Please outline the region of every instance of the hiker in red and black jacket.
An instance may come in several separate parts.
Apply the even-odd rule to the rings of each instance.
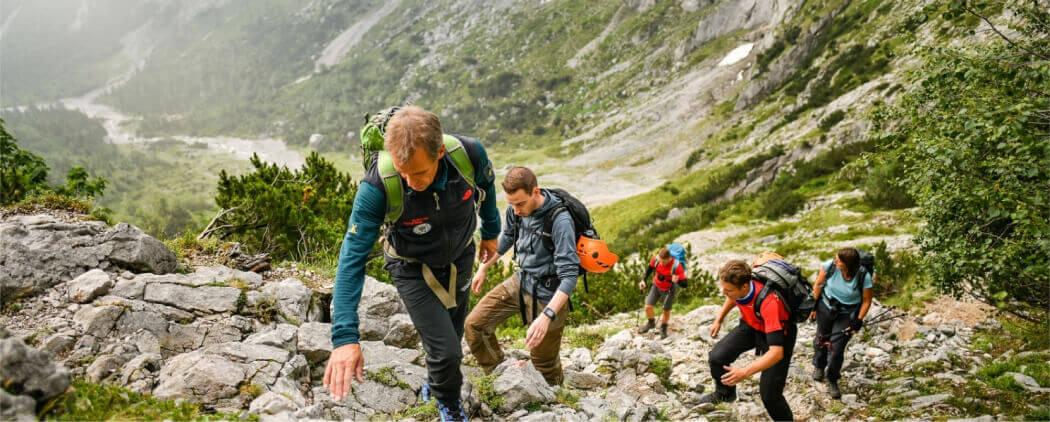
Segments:
[[[734,260],[726,263],[718,272],[719,284],[723,294],[727,297],[726,303],[711,328],[711,336],[716,339],[723,320],[734,306],[739,309],[742,322],[719,342],[709,354],[710,371],[716,383],[715,391],[701,397],[701,403],[731,402],[736,400],[736,384],[758,372],[762,373],[760,380],[760,393],[763,404],[773,420],[793,420],[793,414],[783,394],[797,333],[797,325],[790,320],[788,308],[777,294],[768,294],[757,313],[753,307],[756,297],[764,286],[752,278],[751,269],[744,261]],[[748,366],[739,369],[730,366],[739,356],[753,348],[762,355]]]
[[[650,261],[643,279],[638,285],[640,290],[645,290],[646,280],[652,276],[653,285],[645,298],[645,310],[648,320],[646,324],[639,328],[639,333],[645,333],[655,327],[655,318],[654,307],[658,302],[662,302],[662,313],[660,329],[660,337],[664,340],[668,335],[667,330],[671,311],[679,284],[686,280],[684,265],[671,255],[670,250],[666,247],[661,249]]]

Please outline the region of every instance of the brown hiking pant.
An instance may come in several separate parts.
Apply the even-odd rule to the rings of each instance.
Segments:
[[[520,316],[519,290],[521,285],[517,273],[494,288],[481,299],[466,318],[464,335],[473,355],[487,375],[504,360],[504,354],[495,334],[496,328],[509,318]],[[529,351],[532,363],[550,385],[560,385],[563,379],[563,374],[560,357],[560,350],[562,334],[568,315],[567,304],[558,313],[554,321],[550,323],[546,334],[540,345]],[[531,295],[523,292],[525,310],[527,318],[533,315],[531,307],[532,301]],[[537,301],[537,318],[547,318],[539,312],[546,307],[546,303]]]

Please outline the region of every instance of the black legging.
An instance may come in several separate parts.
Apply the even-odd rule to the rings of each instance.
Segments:
[[[825,369],[825,375],[829,381],[836,381],[841,378],[841,370],[843,363],[846,346],[852,335],[845,335],[844,332],[849,326],[851,314],[834,312],[826,305],[822,299],[817,299],[817,332],[814,338],[814,355],[813,364],[816,368]]]
[[[752,349],[759,349],[762,354],[768,349],[765,334],[755,330],[746,323],[742,321],[738,326],[717,343],[709,354],[710,371],[716,383],[716,394],[735,397],[737,388],[723,385],[720,378],[727,372],[722,366],[729,366],[742,354]],[[793,421],[793,414],[783,392],[786,383],[797,332],[797,328],[794,324],[790,324],[785,339],[783,358],[773,366],[761,372],[760,381],[760,395],[765,408],[772,419],[778,421]]]

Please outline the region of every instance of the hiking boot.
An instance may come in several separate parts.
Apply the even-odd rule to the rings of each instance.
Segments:
[[[424,383],[421,389],[420,393],[422,402],[426,403],[427,402],[431,401],[432,397],[431,386],[430,388],[429,383]]]
[[[663,323],[660,327],[660,338],[665,340],[668,336],[667,329],[668,331],[668,325],[667,323]]]
[[[837,383],[837,380],[833,381],[829,380],[828,384],[828,388],[831,398],[836,399],[840,399],[842,394]]]
[[[699,400],[699,404],[711,403],[712,404],[717,404],[725,402],[732,402],[736,401],[736,397],[735,393],[729,395],[725,395],[716,391],[703,395]]]
[[[449,421],[460,421],[467,422],[468,419],[458,399],[455,403],[445,404],[438,400],[437,405],[440,416],[440,421],[444,422]]]
[[[648,320],[646,324],[639,328],[638,332],[641,334],[644,334],[655,327],[655,319],[652,318],[648,319]]]
[[[814,368],[813,374],[812,375],[812,379],[815,381],[820,382],[824,380],[824,368]]]

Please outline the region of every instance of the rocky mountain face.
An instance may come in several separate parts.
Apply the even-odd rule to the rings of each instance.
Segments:
[[[296,278],[274,279],[221,266],[191,268],[163,274],[154,267],[106,265],[106,259],[89,269],[64,262],[78,253],[36,261],[36,268],[46,273],[67,274],[70,279],[55,279],[9,305],[0,318],[6,334],[0,341],[3,417],[31,420],[41,404],[65,392],[72,376],[99,383],[110,383],[160,398],[188,400],[209,409],[260,414],[267,420],[408,417],[421,407],[418,394],[426,376],[419,339],[393,287],[367,277],[360,309],[367,382],[355,385],[353,395],[335,403],[321,384],[326,361],[331,351],[328,294],[324,288],[312,289]],[[722,406],[698,405],[700,394],[712,387],[706,357],[716,341],[707,331],[720,306],[710,305],[673,317],[671,334],[666,340],[636,333],[637,313],[619,314],[591,326],[573,328],[576,336],[591,336],[590,348],[574,346],[570,335],[561,355],[567,378],[564,386],[550,387],[527,361],[527,350],[510,348],[507,361],[486,378],[472,362],[466,347],[464,401],[469,412],[482,420],[650,420],[659,419],[762,420],[766,416],[758,397],[757,377],[742,384],[739,402]],[[813,323],[801,326],[786,392],[796,415],[808,419],[838,420],[855,417],[870,401],[890,397],[900,400],[912,414],[952,411],[952,395],[927,393],[934,383],[948,389],[971,378],[975,369],[990,357],[968,347],[975,330],[994,328],[998,323],[977,305],[956,303],[966,311],[949,309],[920,317],[907,315],[869,327],[849,345],[843,384],[846,394],[838,406],[827,397],[824,385],[809,380]],[[48,232],[47,243],[92,245],[90,234],[129,229],[92,222],[59,222],[47,214],[31,216],[9,216],[1,222],[3,232]],[[5,250],[35,250],[43,244],[32,236],[5,236]],[[1037,394],[1047,391],[1026,374],[1010,373],[1022,387]],[[932,377],[904,375],[916,368],[932,370]],[[128,242],[151,244],[157,240],[139,235]],[[876,303],[872,316],[887,309]],[[739,363],[746,364],[755,357],[745,354]],[[4,270],[14,261],[5,257]]]
[[[145,12],[134,14],[143,28],[121,38],[142,40],[118,55],[136,64],[131,79],[102,98],[108,105],[144,118],[141,128],[164,135],[273,135],[287,142],[324,149],[350,150],[362,115],[396,103],[416,102],[438,113],[449,131],[477,136],[502,156],[539,169],[548,183],[577,188],[588,203],[603,204],[650,190],[686,170],[716,169],[773,147],[827,149],[856,140],[865,128],[865,113],[873,103],[891,102],[921,46],[953,43],[962,33],[934,31],[935,22],[908,28],[907,21],[937,2],[758,0],[704,0],[593,2],[502,1],[370,2],[315,0],[301,5],[203,1],[157,3],[152,10],[179,17],[166,23]],[[18,21],[33,9],[25,4],[25,13],[12,15],[11,39],[34,38]],[[816,132],[819,121],[837,110],[845,113],[839,124]],[[598,183],[580,185],[575,178],[584,172]],[[99,22],[88,12],[83,29]],[[295,37],[272,37],[274,33],[295,33]]]

